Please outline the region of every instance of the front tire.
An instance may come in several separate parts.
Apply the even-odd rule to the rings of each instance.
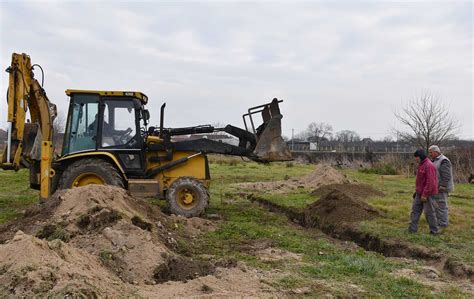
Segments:
[[[169,209],[172,213],[186,217],[196,217],[202,215],[209,202],[209,196],[207,188],[202,183],[196,179],[191,177],[181,177],[172,183],[171,187],[167,191],[166,198],[168,203]]]
[[[62,174],[58,186],[59,189],[68,189],[93,184],[103,184],[121,187],[124,188],[124,183],[122,177],[113,165],[101,159],[93,158],[89,159],[81,159],[74,162],[68,166]]]

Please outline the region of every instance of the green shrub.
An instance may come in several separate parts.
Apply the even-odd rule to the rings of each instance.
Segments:
[[[370,174],[389,175],[395,175],[399,174],[397,170],[396,170],[394,166],[388,164],[384,164],[382,165],[374,165],[373,167],[369,168],[367,168],[359,169],[359,172]]]

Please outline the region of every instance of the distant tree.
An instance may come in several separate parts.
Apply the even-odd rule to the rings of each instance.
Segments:
[[[53,126],[54,134],[64,133],[66,122],[66,118],[64,114],[58,111],[58,113],[56,117],[53,122]]]
[[[303,131],[298,133],[293,136],[295,141],[304,141],[308,140],[308,134],[307,130],[305,130]]]
[[[313,122],[308,125],[308,127],[306,130],[307,140],[311,142],[320,142],[320,141],[329,139],[332,135],[333,129],[331,125],[323,122],[318,123],[314,122]]]
[[[419,96],[414,98],[408,102],[406,106],[399,111],[394,112],[395,117],[399,120],[403,127],[402,129],[394,129],[398,136],[403,140],[411,143],[428,151],[429,146],[435,144],[442,145],[447,141],[454,138],[459,126],[459,122],[451,114],[447,106],[439,98],[428,91]]]
[[[59,111],[56,117],[53,122],[53,141],[55,148],[55,150],[59,152],[61,150],[63,142],[63,134],[65,130],[66,122],[66,118],[64,114]]]
[[[357,142],[360,141],[360,136],[355,131],[349,130],[342,130],[338,132],[337,131],[335,138],[337,141],[345,143],[353,142]]]

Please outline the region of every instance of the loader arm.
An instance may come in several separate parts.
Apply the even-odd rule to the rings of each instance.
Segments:
[[[51,166],[53,157],[53,121],[57,114],[56,110],[56,106],[49,101],[44,90],[34,76],[30,58],[28,55],[13,53],[12,58],[11,66],[6,69],[9,74],[9,82],[7,96],[8,116],[7,114],[8,130],[8,139],[0,161],[0,167],[5,170],[18,170],[25,167],[30,169],[30,183],[34,184],[39,182],[40,188],[40,198],[44,200],[48,198],[50,194],[51,178],[55,175]],[[28,110],[30,114],[31,122],[26,121]]]
[[[292,160],[292,156],[290,151],[281,134],[281,123],[282,115],[278,106],[282,101],[275,98],[271,101],[272,102],[250,108],[247,113],[242,116],[244,121],[245,129],[243,129],[230,125],[220,128],[216,128],[210,125],[203,125],[191,127],[175,128],[164,128],[164,109],[166,104],[161,105],[160,128],[150,127],[148,134],[150,136],[158,136],[165,141],[159,144],[149,144],[147,150],[152,151],[164,151],[168,154],[164,156],[155,157],[154,160],[162,161],[165,160],[171,160],[173,150],[198,152],[206,154],[213,153],[238,156],[247,157],[257,162],[261,162],[265,163],[269,162],[286,161]],[[238,138],[238,145],[233,145],[204,138],[181,141],[171,141],[172,136],[213,133],[215,132],[224,132],[234,137]],[[263,123],[256,127],[257,120],[252,119],[254,114],[261,114]]]

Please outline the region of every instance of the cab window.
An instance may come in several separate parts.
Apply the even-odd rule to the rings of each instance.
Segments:
[[[63,155],[74,152],[95,149],[96,147],[98,125],[99,97],[96,95],[73,95],[70,106],[70,111],[66,128],[63,151]]]
[[[135,118],[135,111],[134,102],[130,100],[104,100],[104,120],[102,124],[102,136],[101,147],[115,147],[128,144],[135,136],[137,132]]]

